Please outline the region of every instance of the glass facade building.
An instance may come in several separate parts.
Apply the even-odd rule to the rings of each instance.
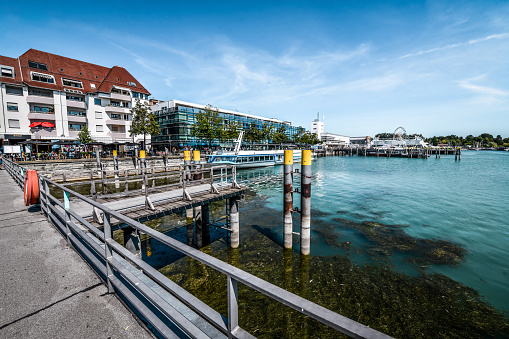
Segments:
[[[164,102],[159,102],[151,106],[152,111],[156,116],[161,131],[160,135],[152,137],[152,142],[171,142],[171,144],[177,146],[206,147],[206,142],[199,140],[191,135],[191,130],[192,126],[196,121],[196,114],[209,107],[202,105],[176,100],[171,100]],[[298,133],[300,127],[294,126],[289,122],[242,113],[235,111],[231,111],[213,107],[213,110],[218,112],[225,126],[234,121],[237,122],[242,129],[246,130],[250,128],[253,123],[256,128],[261,129],[265,123],[269,123],[276,129],[284,126],[286,131],[285,133],[289,139],[293,139],[293,136]],[[220,146],[220,142],[216,140],[212,146]]]

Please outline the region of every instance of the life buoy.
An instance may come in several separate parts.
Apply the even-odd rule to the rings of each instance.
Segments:
[[[26,206],[35,204],[39,202],[39,184],[36,170],[27,170],[26,172],[24,190],[24,201]]]

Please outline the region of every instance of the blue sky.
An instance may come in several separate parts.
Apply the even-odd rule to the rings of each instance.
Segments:
[[[33,48],[110,67],[116,65],[125,67],[158,99],[177,99],[285,120],[307,128],[318,113],[325,118],[325,131],[352,136],[373,135],[380,132],[391,132],[401,125],[410,133],[421,133],[426,136],[454,134],[461,135],[487,133],[509,137],[509,1],[263,1],[173,1],[162,4],[147,1],[97,2],[10,2],[4,5],[0,15],[0,54],[15,57]]]

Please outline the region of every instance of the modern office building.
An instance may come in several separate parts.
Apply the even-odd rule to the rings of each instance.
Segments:
[[[210,106],[203,105],[177,100],[172,100],[168,101],[155,103],[150,107],[157,117],[161,130],[161,134],[153,138],[155,141],[167,143],[172,142],[172,145],[179,146],[205,146],[206,144],[191,136],[191,127],[196,121],[196,114],[208,108]],[[265,123],[271,124],[275,130],[284,126],[287,137],[291,139],[298,131],[300,127],[293,126],[290,122],[277,120],[272,118],[267,118],[250,114],[233,111],[217,108],[212,108],[217,111],[225,126],[235,121],[242,128],[247,131],[253,124],[256,128],[261,129]],[[219,141],[215,141],[215,146],[219,145]]]
[[[332,133],[326,132],[328,133],[321,133],[321,138],[320,140],[325,143],[329,146],[347,146],[351,143],[350,137]]]
[[[76,140],[79,132],[86,125],[94,140],[104,142],[116,142],[133,141],[129,134],[132,118],[131,109],[137,99],[147,104],[150,93],[124,68],[117,66],[110,68],[31,49],[17,58],[0,56],[0,86],[0,145],[10,144],[29,139],[52,140]],[[135,136],[134,141],[141,140],[143,136]]]

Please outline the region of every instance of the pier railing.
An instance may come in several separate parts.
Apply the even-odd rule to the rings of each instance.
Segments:
[[[119,213],[97,202],[43,176],[39,176],[41,209],[49,221],[53,223],[67,240],[68,244],[76,249],[91,265],[104,280],[110,293],[117,293],[147,321],[163,337],[187,336],[193,338],[209,338],[202,329],[179,312],[149,286],[145,280],[140,278],[140,274],[150,278],[153,282],[179,300],[229,338],[254,338],[239,326],[238,307],[239,303],[238,282],[330,327],[355,338],[391,338],[386,335],[296,295],[189,246]],[[110,221],[113,217],[176,250],[186,256],[194,259],[226,276],[228,314],[226,318],[197,298],[193,296],[147,263],[113,240]],[[103,212],[104,227],[101,231],[71,209],[71,196]],[[24,168],[9,160],[5,160],[6,168],[19,185],[23,187]],[[50,185],[62,191],[64,198],[62,202],[50,193]]]

